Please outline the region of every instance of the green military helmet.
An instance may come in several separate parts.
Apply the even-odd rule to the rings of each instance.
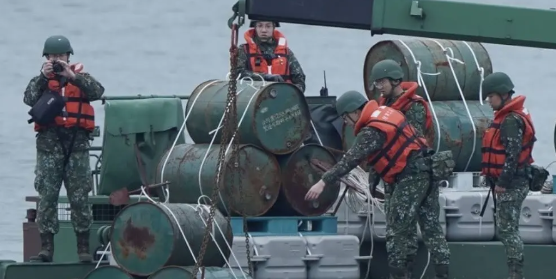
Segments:
[[[45,56],[51,54],[60,54],[69,53],[73,55],[73,50],[71,46],[70,41],[64,36],[59,35],[55,35],[46,39],[43,50],[43,56]]]
[[[403,71],[400,65],[395,61],[390,59],[386,59],[379,62],[374,65],[371,71],[371,81],[379,80],[384,78],[388,78],[396,80],[401,79],[404,77]]]
[[[487,76],[484,80],[482,84],[482,91],[485,96],[494,93],[503,94],[508,93],[514,89],[514,85],[509,76],[502,72],[496,72]]]
[[[364,95],[357,91],[352,90],[346,92],[339,97],[336,102],[336,108],[337,112],[340,116],[349,113],[353,112],[360,108],[368,102],[368,99]]]
[[[250,26],[250,28],[254,28],[257,26],[255,26],[257,22],[262,21],[266,21],[264,20],[253,20],[251,21],[250,22],[249,28]],[[272,23],[274,23],[274,27],[280,27],[280,23],[275,21]]]

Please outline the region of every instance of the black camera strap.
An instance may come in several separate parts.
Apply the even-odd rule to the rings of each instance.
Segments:
[[[71,128],[73,133],[72,134],[69,146],[66,148],[64,141],[65,137],[61,133],[58,126],[55,130],[64,155],[63,168],[64,170],[63,175],[65,178],[65,171],[67,166],[69,162],[70,157],[73,151],[74,146],[78,131],[80,128],[80,124],[82,116],[82,112],[83,98],[79,98],[79,103],[77,116],[76,125]],[[64,76],[60,81],[62,91],[68,82]]]

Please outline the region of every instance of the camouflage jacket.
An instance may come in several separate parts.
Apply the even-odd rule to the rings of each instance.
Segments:
[[[518,162],[521,151],[525,124],[520,117],[512,113],[510,113],[502,122],[500,128],[500,140],[506,151],[506,158],[501,175],[500,176],[495,183],[498,186],[506,188],[511,185],[518,166]]]
[[[293,84],[300,88],[302,92],[305,92],[306,85],[305,84],[306,77],[299,62],[291,49],[288,48],[288,60],[291,78]],[[243,45],[239,46],[237,63],[236,68],[236,72],[238,76],[243,77],[249,77],[255,80],[260,80],[260,77],[256,75],[253,75],[253,72],[249,70],[249,61],[248,56],[245,50],[246,48],[246,44],[241,44]],[[260,51],[264,54],[273,55],[277,43],[274,39],[269,42],[261,42],[256,38],[253,39],[258,44]]]
[[[406,118],[409,124],[410,124],[419,132],[421,136],[426,135],[426,109],[421,103],[417,103],[413,102],[405,113]],[[395,102],[399,97],[394,97],[386,99],[385,106],[389,106]]]
[[[37,134],[37,150],[53,152],[62,152],[68,148],[74,133],[72,129],[54,127],[45,129]],[[104,92],[104,87],[88,73],[77,73],[75,79],[71,83],[80,88],[86,97],[92,102],[100,99]],[[23,100],[25,104],[31,107],[37,102],[45,90],[47,90],[48,80],[44,75],[41,74],[31,79],[24,92]],[[80,150],[88,148],[90,138],[88,132],[83,130],[76,130],[78,131],[75,137],[74,146],[72,150]],[[63,150],[61,146],[62,141],[65,146]]]
[[[329,170],[323,174],[322,179],[326,185],[332,185],[355,168],[362,162],[366,160],[377,151],[381,150],[386,142],[386,135],[381,131],[372,127],[363,127],[357,136],[353,145],[340,160],[340,161]],[[399,179],[414,175],[421,172],[417,163],[423,156],[421,152],[413,152],[407,159],[408,161],[406,166],[403,171],[396,176]],[[378,175],[372,166],[369,166],[369,184],[373,184],[376,177]]]
[[[337,182],[341,178],[346,175],[375,152],[381,149],[386,141],[386,135],[378,129],[371,127],[364,127],[357,136],[353,145],[346,153],[337,164],[333,166],[330,170],[323,174],[322,179],[326,185],[331,185]],[[369,171],[370,177],[374,177],[375,173],[372,169]]]

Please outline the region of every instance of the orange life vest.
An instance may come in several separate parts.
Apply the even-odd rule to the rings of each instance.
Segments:
[[[277,43],[273,57],[265,57],[261,52],[258,45],[254,41],[255,34],[255,29],[252,28],[245,32],[244,37],[247,43],[244,47],[249,60],[248,68],[255,73],[281,75],[284,81],[291,83],[291,78],[289,68],[287,40],[281,32],[277,30],[274,30],[273,38]]]
[[[95,126],[94,117],[94,108],[91,106],[89,101],[80,89],[76,86],[68,82],[62,89],[58,80],[53,79],[53,75],[48,82],[48,89],[57,92],[63,96],[66,102],[65,108],[61,115],[55,118],[55,126],[58,126],[68,128],[73,127],[77,125],[89,131],[93,131]],[[83,64],[77,63],[70,66],[75,73],[81,72],[83,68]],[[45,127],[35,124],[34,131],[39,131]],[[78,120],[80,106],[81,101],[81,115],[77,124]]]
[[[415,129],[407,121],[404,114],[392,108],[384,106],[379,107],[377,102],[373,100],[367,103],[364,108],[359,119],[355,125],[354,130],[356,136],[363,127],[373,127],[385,133],[386,135],[386,141],[383,148],[368,158],[369,163],[386,183],[394,183],[396,179],[396,175],[402,172],[407,164],[407,160],[412,151],[425,151],[427,144],[426,140],[417,136]]]
[[[500,126],[508,114],[513,113],[521,117],[525,125],[522,143],[522,148],[518,162],[518,168],[521,168],[525,165],[533,164],[532,152],[535,140],[535,131],[530,114],[524,106],[525,96],[519,96],[509,101],[503,108],[495,112],[493,121],[483,135],[482,148],[482,174],[486,176],[498,178],[502,172],[506,157],[505,147],[500,140]]]
[[[429,135],[434,133],[432,125],[433,124],[432,115],[428,103],[425,99],[415,93],[419,85],[415,82],[402,82],[400,86],[405,92],[392,104],[388,106],[400,111],[405,114],[410,108],[413,103],[419,103],[423,105],[425,109],[426,114],[425,125],[425,136]],[[378,101],[379,105],[385,105],[386,101],[385,97],[380,97]]]

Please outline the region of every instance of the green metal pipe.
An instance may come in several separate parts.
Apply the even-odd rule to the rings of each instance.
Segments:
[[[201,268],[198,273],[197,277],[193,277],[193,271],[194,267],[190,266],[186,267],[176,266],[168,266],[159,270],[147,278],[150,279],[193,279],[197,278],[212,279],[225,279],[244,278],[251,279],[252,277],[247,274],[244,275],[239,269],[235,268],[213,267],[209,267]]]
[[[188,95],[136,95],[134,96],[103,96],[101,99],[103,102],[109,100],[132,100],[143,99],[162,98],[178,98],[183,100],[187,100],[191,97]]]
[[[299,0],[250,0],[246,1],[239,1],[239,10],[245,10],[250,20],[265,20],[301,24],[365,30],[371,30],[371,34],[389,34],[442,39],[471,41],[498,44],[541,48],[556,49],[556,35],[552,32],[547,32],[546,29],[556,25],[556,11],[552,9],[535,9],[498,5],[491,5],[443,0],[366,0],[332,0],[328,1],[316,0],[304,0],[303,5],[299,5]]]
[[[115,217],[111,236],[112,252],[114,259],[122,269],[133,275],[142,276],[148,276],[162,268],[169,265],[189,266],[195,263],[192,253],[196,258],[200,251],[203,240],[208,213],[208,207],[204,207],[196,211],[197,204],[167,204],[163,206],[149,202],[139,202],[127,206]],[[203,262],[207,266],[223,266],[231,253],[226,243],[232,243],[232,228],[220,211],[216,211],[212,233],[217,242],[210,238],[207,247]],[[182,230],[193,252],[191,253],[182,235]],[[218,230],[217,226],[221,228],[223,234]],[[218,249],[218,246],[223,252],[223,256]],[[202,220],[199,211],[204,216]]]

